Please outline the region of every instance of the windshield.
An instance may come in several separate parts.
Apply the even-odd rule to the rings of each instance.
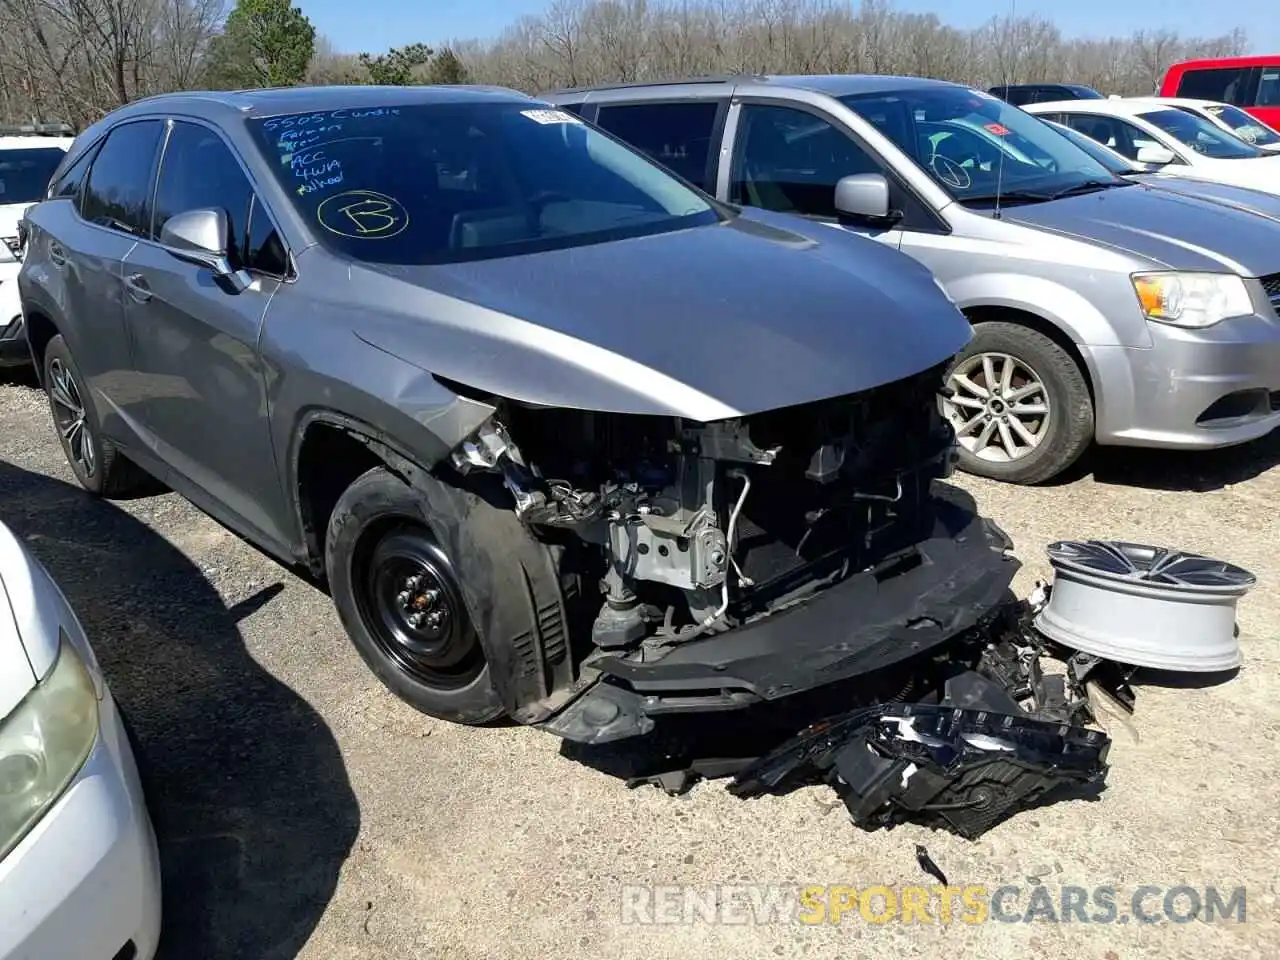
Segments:
[[[1103,165],[1038,119],[990,95],[965,88],[941,85],[929,88],[842,97],[841,101],[891,139],[956,200],[974,205],[994,202],[997,192],[1014,200],[1048,199],[1079,188],[1102,188],[1127,184],[1113,176]]]
[[[1202,117],[1172,108],[1167,108],[1139,114],[1140,118],[1162,130],[1199,154],[1216,159],[1241,159],[1261,156],[1261,151]]]
[[[1209,113],[1227,124],[1237,136],[1249,143],[1264,146],[1280,144],[1280,134],[1256,118],[1235,106],[1224,104],[1213,104],[1203,108]]]
[[[55,147],[32,148],[0,150],[0,205],[19,203],[30,203],[40,200],[46,191],[55,169],[65,155],[62,149]]]
[[[1110,172],[1118,176],[1144,172],[1142,168],[1137,166],[1124,157],[1086,135],[1070,127],[1047,121],[1053,130],[1066,138],[1097,161]]]
[[[270,162],[290,202],[313,224],[328,247],[356,259],[378,263],[425,264],[510,256],[717,223],[721,217],[704,196],[641,155],[582,122],[573,114],[527,102],[452,103],[337,110],[250,120],[250,132]]]

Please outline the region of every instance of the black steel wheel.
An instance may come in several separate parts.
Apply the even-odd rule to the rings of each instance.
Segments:
[[[352,483],[340,497],[330,517],[325,544],[325,560],[330,592],[347,635],[370,668],[393,693],[425,714],[469,725],[490,722],[507,712],[492,682],[481,637],[474,623],[454,564],[432,532],[422,494],[381,466],[367,472]]]
[[[474,681],[484,666],[478,638],[471,624],[454,571],[444,552],[425,529],[417,526],[394,528],[379,536],[376,531],[365,538],[374,542],[365,546],[356,562],[357,600],[374,639],[401,670],[431,686],[443,689],[455,689]]]

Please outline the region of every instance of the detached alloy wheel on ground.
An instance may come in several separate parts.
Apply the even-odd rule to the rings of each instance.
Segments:
[[[959,468],[969,473],[1014,483],[1029,484],[1047,481],[1068,468],[1080,457],[1093,437],[1094,419],[1092,403],[1084,376],[1073,358],[1057,343],[1035,330],[1012,323],[988,322],[975,325],[973,339],[953,362],[946,382],[954,394],[945,401],[946,414],[955,429],[960,446]]]
[[[478,724],[489,722],[504,714],[504,706],[493,687],[478,633],[472,622],[453,562],[433,535],[426,519],[427,504],[419,493],[385,468],[375,468],[362,475],[346,490],[334,508],[327,531],[325,558],[331,595],[345,629],[365,662],[390,690],[420,711],[455,723]]]
[[[138,488],[148,477],[143,471],[119,453],[114,445],[102,436],[99,419],[88,390],[63,337],[59,335],[51,340],[45,349],[43,381],[55,428],[68,463],[81,486],[90,492],[108,497],[124,495]]]

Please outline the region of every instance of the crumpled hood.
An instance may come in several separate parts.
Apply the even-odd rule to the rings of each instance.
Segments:
[[[355,320],[358,337],[436,374],[500,396],[539,404],[625,413],[676,415],[706,422],[865,390],[925,370],[955,354],[971,337],[970,326],[922,266],[894,249],[825,225],[751,210],[725,224],[558,251],[437,266],[366,265],[351,269],[352,280],[393,299],[397,312],[369,311]],[[394,289],[380,289],[382,278],[395,280]],[[404,323],[405,312],[422,324]]]
[[[1184,194],[1139,185],[1112,189],[1048,202],[1010,207],[1002,214],[1005,220],[1106,245],[1152,261],[1155,266],[1179,270],[1226,271],[1254,277],[1280,271],[1280,225],[1267,219]]]

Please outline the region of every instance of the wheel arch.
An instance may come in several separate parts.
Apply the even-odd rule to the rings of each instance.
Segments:
[[[965,306],[961,309],[972,325],[988,322],[1004,322],[1023,326],[1042,334],[1064,350],[1075,362],[1083,375],[1092,404],[1098,404],[1098,372],[1087,354],[1065,329],[1052,319],[1024,308],[994,303],[979,303]]]
[[[44,357],[49,343],[61,332],[53,320],[43,310],[24,305],[23,316],[29,351],[32,357],[36,380],[39,386],[44,387]]]

